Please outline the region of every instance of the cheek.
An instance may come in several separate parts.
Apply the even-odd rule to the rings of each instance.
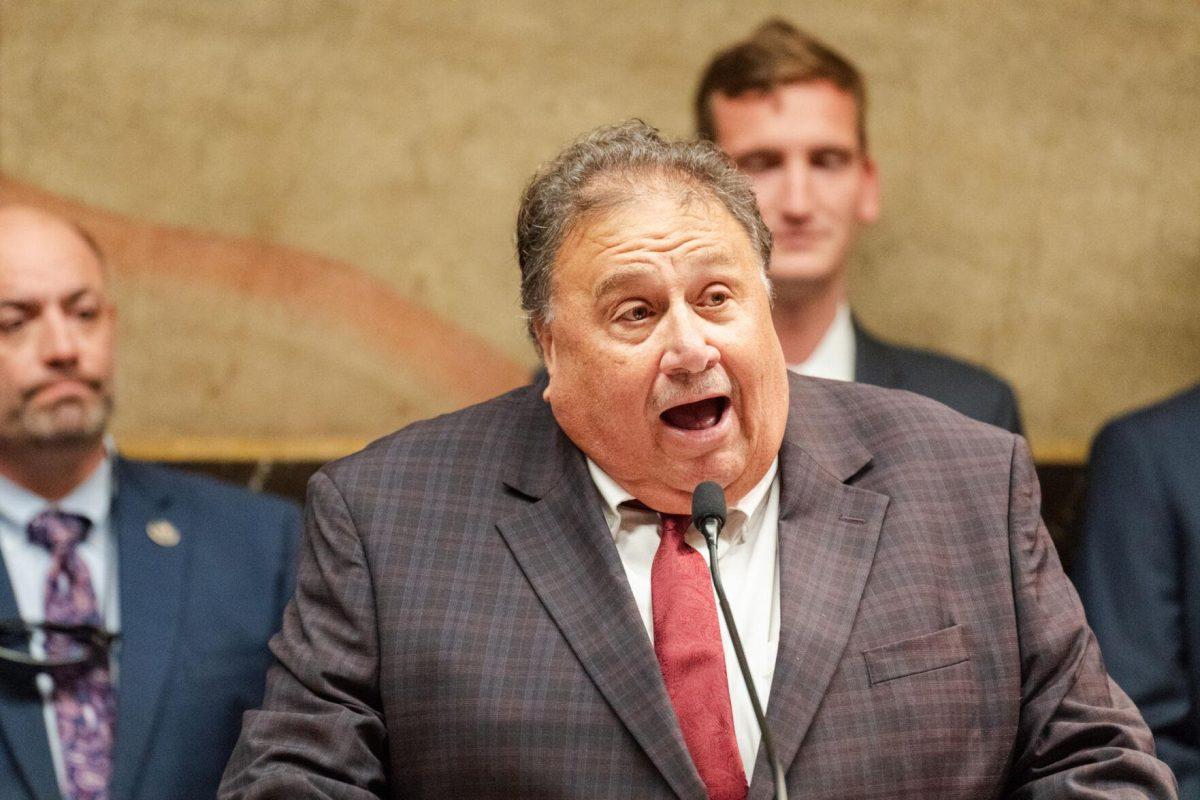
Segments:
[[[854,221],[858,218],[861,205],[863,189],[863,181],[861,176],[843,176],[830,181],[823,193],[823,204],[830,214],[848,224]]]
[[[32,354],[30,348],[7,349],[0,357],[0,393],[7,394],[13,394],[18,393],[20,388],[31,382],[37,374],[38,361]]]
[[[95,350],[95,360],[98,366],[106,373],[111,372],[115,362],[115,354],[113,344],[113,338],[109,336],[99,341]]]
[[[111,371],[115,358],[114,350],[115,338],[115,331],[112,323],[104,323],[97,327],[81,334],[81,353],[89,363],[85,364],[85,368],[97,373],[102,373],[106,374]]]
[[[29,381],[22,378],[23,372],[10,358],[0,358],[0,407],[7,409],[17,403],[22,389]]]
[[[774,211],[774,202],[779,190],[780,178],[769,174],[750,176],[750,183],[760,209],[760,213],[766,216]]]
[[[557,416],[573,428],[573,433],[608,442],[633,440],[644,435],[643,414],[650,391],[633,362],[616,358],[611,354],[599,354],[594,357],[572,362],[572,367],[560,371],[550,384],[550,400]]]
[[[760,308],[747,315],[747,324],[738,331],[729,348],[725,350],[725,362],[742,393],[742,403],[749,414],[748,425],[757,417],[757,411],[768,398],[772,389],[777,387],[780,375],[786,380],[786,365],[776,332],[770,322],[770,311],[764,299]]]

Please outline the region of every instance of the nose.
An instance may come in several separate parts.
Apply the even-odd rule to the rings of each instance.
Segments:
[[[780,207],[784,216],[795,219],[805,219],[811,216],[813,203],[810,171],[806,165],[798,159],[792,159],[784,166],[780,190]]]
[[[720,359],[720,351],[708,341],[704,331],[705,323],[689,305],[682,304],[669,314],[663,329],[664,334],[667,338],[660,364],[660,371],[668,375],[701,373],[717,364]]]
[[[47,365],[62,368],[76,365],[79,357],[79,347],[78,336],[71,323],[63,313],[56,310],[45,314],[39,342],[41,360]]]

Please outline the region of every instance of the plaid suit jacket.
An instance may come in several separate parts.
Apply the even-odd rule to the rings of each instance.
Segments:
[[[221,798],[705,798],[705,790],[690,760],[581,453],[563,434],[533,386],[478,406],[414,425],[324,469],[312,478],[297,589],[278,637],[263,710],[246,714],[241,738],[224,777]],[[792,377],[790,414],[781,454],[779,542],[782,630],[767,714],[793,798],[1174,797],[1174,778],[1157,759],[1138,712],[1105,673],[1097,647],[1039,517],[1039,491],[1024,441],[906,392]],[[749,793],[756,800],[772,797],[771,773],[760,750]]]

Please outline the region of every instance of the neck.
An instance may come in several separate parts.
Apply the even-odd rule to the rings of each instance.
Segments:
[[[33,446],[0,441],[0,474],[14,483],[50,501],[60,500],[85,481],[107,456],[102,441],[94,441],[63,444],[59,443]]]
[[[775,302],[772,312],[774,326],[782,347],[786,363],[790,365],[800,364],[809,358],[834,322],[839,305],[845,301],[846,294],[844,279],[838,279],[819,283],[779,281],[775,286]]]

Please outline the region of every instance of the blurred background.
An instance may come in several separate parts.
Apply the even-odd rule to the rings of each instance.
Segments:
[[[134,457],[243,465],[259,484],[274,463],[312,464],[340,455],[408,422],[486,398],[523,382],[537,363],[519,312],[512,232],[518,194],[537,165],[586,128],[637,115],[675,136],[690,135],[694,84],[713,51],[743,37],[766,15],[782,15],[843,51],[863,69],[869,86],[869,136],[883,179],[883,217],[858,248],[852,274],[853,301],[868,327],[892,340],[935,348],[985,365],[1015,385],[1036,458],[1043,467],[1079,465],[1101,421],[1194,383],[1200,372],[1200,4],[1188,0],[993,2],[862,0],[843,2],[350,2],[286,0],[223,2],[0,0],[0,198],[31,200],[68,213],[91,229],[109,254],[120,312],[117,440]]]

